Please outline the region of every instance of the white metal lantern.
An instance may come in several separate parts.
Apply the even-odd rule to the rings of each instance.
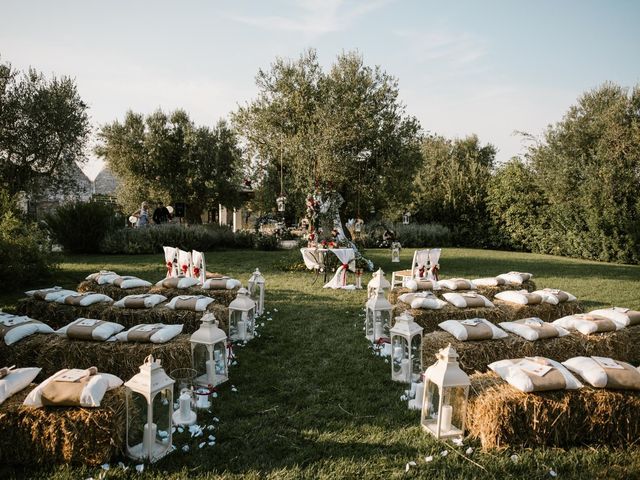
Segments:
[[[357,218],[354,224],[354,232],[360,234],[362,231],[365,223],[363,219],[361,218]]]
[[[396,320],[394,326],[390,329],[392,358],[391,364],[392,370],[392,380],[405,383],[409,383],[418,381],[422,372],[422,338],[423,328],[416,323],[413,317],[404,312]]]
[[[287,197],[283,195],[280,195],[276,200],[277,207],[277,211],[280,212],[284,212],[286,209]]]
[[[400,242],[393,242],[391,245],[391,259],[392,263],[399,263],[400,261],[400,254],[401,246]]]
[[[378,291],[384,292],[384,290],[389,289],[391,286],[384,276],[384,272],[380,268],[378,271],[374,272],[372,278],[369,282],[367,288],[368,298],[375,296]]]
[[[264,299],[265,283],[265,279],[257,267],[248,281],[248,289],[250,297],[256,304],[256,315],[262,315],[264,312]]]
[[[447,438],[464,435],[466,411],[470,381],[465,372],[460,368],[457,360],[459,356],[450,344],[436,355],[438,360],[425,371],[425,382],[421,421],[423,428],[438,438]]]
[[[149,355],[140,367],[140,372],[125,383],[126,399],[126,451],[128,456],[134,459],[153,462],[161,458],[171,451],[172,441],[172,433],[173,391],[174,380],[169,377],[162,368],[160,360],[154,360],[153,356]]]
[[[366,336],[373,344],[382,338],[389,338],[389,331],[391,324],[391,320],[393,312],[393,307],[385,297],[383,292],[380,289],[376,294],[369,299],[366,304],[365,330]]]
[[[411,213],[407,211],[402,216],[402,222],[404,225],[408,225],[410,223]]]
[[[248,291],[244,288],[240,288],[235,299],[229,305],[229,339],[232,341],[245,341],[253,339],[255,335],[255,316],[256,304],[249,296]]]
[[[218,327],[219,323],[213,313],[206,313],[201,320],[201,325],[199,329],[191,335],[190,339],[193,367],[196,371],[195,384],[202,386],[215,386],[228,381],[227,354],[226,346],[227,340],[227,336],[225,332]]]

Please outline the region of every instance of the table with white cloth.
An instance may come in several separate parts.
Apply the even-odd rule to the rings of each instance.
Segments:
[[[355,272],[355,251],[351,248],[301,248],[300,250],[305,264],[308,269],[320,271],[326,266],[326,258],[327,252],[331,252],[336,256],[340,263],[332,279],[324,285],[324,288],[331,288],[335,289],[346,288],[356,288],[353,286],[347,285],[346,280],[348,270]]]

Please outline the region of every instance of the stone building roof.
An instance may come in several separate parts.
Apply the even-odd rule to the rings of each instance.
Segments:
[[[111,196],[115,195],[115,193],[118,183],[117,179],[109,168],[106,165],[97,175],[93,182],[93,193],[97,195],[106,195]]]

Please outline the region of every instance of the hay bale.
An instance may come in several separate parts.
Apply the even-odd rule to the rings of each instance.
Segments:
[[[640,408],[640,391],[616,391],[587,387],[572,391],[557,391],[523,394],[492,373],[472,375],[467,416],[467,428],[471,437],[479,439],[484,449],[512,446],[527,447],[551,446],[562,447],[590,444],[601,444],[609,446],[625,446],[635,443],[640,435],[640,417],[637,413]]]
[[[522,305],[506,302],[499,299],[494,299],[493,302],[497,309],[503,310],[509,321],[514,320],[531,317],[538,317],[547,322],[553,321],[562,317],[583,312],[582,306],[578,301],[561,303],[557,305],[553,305],[548,303],[543,303],[536,305]]]
[[[531,280],[529,280],[520,285],[506,285],[491,287],[479,287],[475,291],[491,300],[492,300],[497,293],[504,291],[525,289],[529,292],[534,292],[537,288],[535,282]],[[388,293],[388,299],[390,303],[395,304],[399,301],[398,299],[402,294],[412,292],[407,288],[401,287],[403,288],[395,288]],[[441,289],[436,292],[440,297],[443,293],[454,292],[460,293],[462,292],[466,292],[466,290],[459,290],[455,291],[447,289]]]
[[[436,331],[423,336],[423,363],[425,367],[435,362],[435,356],[438,351],[450,344],[455,348],[459,356],[459,362],[462,369],[470,374],[476,371],[483,372],[487,370],[487,365],[493,362],[507,358],[520,358],[526,356],[544,356],[561,362],[576,356],[596,356],[611,357],[634,364],[640,363],[640,349],[636,348],[640,341],[640,325],[614,332],[608,332],[586,336],[576,332],[567,336],[535,341],[528,341],[516,335],[512,334],[503,339],[480,341],[459,341],[445,331]]]
[[[239,287],[230,290],[226,289],[208,290],[203,289],[200,287],[194,287],[185,289],[165,288],[153,286],[149,289],[148,293],[163,295],[169,299],[182,295],[204,295],[215,299],[217,303],[222,305],[227,306],[236,298]]]
[[[31,297],[17,301],[16,311],[21,315],[27,315],[48,324],[56,330],[81,317],[97,319],[119,323],[128,328],[140,324],[158,323],[171,324],[183,324],[183,333],[193,333],[200,327],[200,320],[205,312],[197,312],[182,310],[173,310],[166,307],[166,302],[150,309],[134,309],[118,308],[111,305],[102,303],[84,307],[42,301]],[[207,312],[213,312],[220,323],[220,328],[226,329],[229,315],[227,307],[214,302],[207,307]]]
[[[128,289],[122,289],[116,286],[110,284],[100,285],[96,282],[92,280],[83,280],[77,287],[77,291],[82,293],[87,292],[93,292],[107,295],[117,301],[129,295],[148,294],[151,287],[140,287]]]
[[[95,365],[99,371],[116,375],[126,381],[138,372],[146,357],[151,354],[156,358],[160,358],[164,369],[168,373],[177,368],[183,368],[191,365],[190,335],[182,334],[164,344],[121,342],[98,342],[69,339],[55,335],[36,334],[9,347],[0,347],[0,359],[4,359],[4,363],[21,367],[36,366],[43,368],[37,379],[43,380],[63,368],[88,368]]]
[[[126,412],[124,386],[106,393],[99,408],[73,408],[61,407],[39,408],[25,407],[21,404],[35,385],[9,398],[0,408],[0,463],[24,465],[62,463],[97,465],[108,462],[122,453],[125,445]]]

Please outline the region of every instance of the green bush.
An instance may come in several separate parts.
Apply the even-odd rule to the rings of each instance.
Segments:
[[[21,219],[13,209],[13,204],[6,193],[0,191],[0,284],[11,287],[12,289],[24,286],[43,286],[42,280],[47,278],[56,267],[46,232],[40,228],[34,223]]]
[[[384,242],[383,235],[386,230],[394,231],[396,235],[396,240],[400,242],[403,247],[411,248],[430,247],[447,247],[452,246],[456,243],[452,232],[448,227],[438,224],[411,224],[407,225],[399,224],[387,224],[383,222],[377,222],[365,226],[366,233],[361,240],[355,241],[359,248],[368,248],[389,247],[388,242]]]
[[[275,235],[264,235],[260,234],[256,236],[255,246],[258,250],[269,251],[277,250],[279,246],[279,238]]]
[[[98,202],[76,202],[63,205],[57,208],[54,213],[47,215],[45,220],[55,241],[61,245],[65,251],[73,253],[98,253],[103,239],[108,233],[114,230],[124,222],[118,217],[112,205]]]

